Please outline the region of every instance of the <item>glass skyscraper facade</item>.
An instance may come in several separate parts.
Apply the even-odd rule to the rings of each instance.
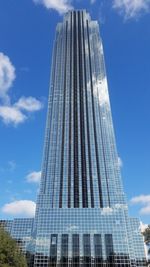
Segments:
[[[62,266],[66,267],[89,266],[113,266],[128,267],[145,266],[144,244],[140,232],[140,225],[138,219],[128,217],[128,209],[123,188],[111,114],[102,42],[100,37],[98,21],[92,21],[88,12],[84,11],[70,11],[64,17],[63,22],[57,25],[54,45],[48,106],[47,120],[40,191],[38,195],[35,219],[32,228],[31,241],[27,249],[35,256],[30,265],[36,267]]]
[[[128,218],[128,211],[122,184],[114,134],[108,91],[102,43],[99,32],[99,26],[97,21],[92,21],[87,11],[71,11],[64,16],[63,22],[57,25],[56,34],[54,45],[48,106],[47,122],[44,153],[42,175],[39,195],[38,195],[34,229],[36,238],[34,267],[56,266],[144,266],[144,247],[137,220]]]

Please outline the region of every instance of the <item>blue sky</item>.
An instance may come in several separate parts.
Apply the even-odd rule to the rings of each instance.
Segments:
[[[63,13],[72,8],[83,8],[89,11],[93,19],[97,19],[100,23],[101,34],[103,41],[111,104],[119,157],[121,158],[123,182],[129,205],[130,215],[139,217],[145,223],[150,223],[150,107],[150,13],[150,0],[144,0],[92,0],[78,0],[74,1],[64,0],[0,0],[0,131],[1,135],[0,142],[0,218],[12,218],[20,216],[32,216],[34,211],[40,176],[46,116],[48,90],[52,50],[56,24],[62,20]]]

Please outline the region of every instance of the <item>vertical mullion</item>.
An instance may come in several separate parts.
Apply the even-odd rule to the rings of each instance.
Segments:
[[[62,208],[62,203],[63,187],[63,177],[64,161],[64,139],[65,123],[65,111],[66,95],[66,71],[67,55],[67,36],[68,22],[66,22],[65,33],[65,61],[64,78],[64,87],[63,104],[63,119],[62,136],[62,140],[61,157],[61,165],[60,182],[60,186],[59,203],[59,208]]]
[[[82,19],[83,35],[83,50],[84,66],[84,71],[85,87],[85,104],[87,120],[87,136],[88,148],[87,146],[88,152],[89,168],[90,182],[90,186],[91,202],[91,206],[93,209],[94,205],[94,197],[93,186],[92,169],[91,151],[90,145],[90,141],[89,124],[89,116],[88,105],[87,86],[87,75],[86,60],[85,53],[86,55],[85,48],[85,36],[83,13],[82,14]]]
[[[82,43],[81,26],[81,22],[80,11],[78,11],[78,42],[79,60],[79,84],[80,108],[80,126],[81,144],[81,164],[82,182],[82,198],[83,208],[84,208],[88,207],[88,203],[87,186],[87,178],[86,167],[86,163],[85,144],[85,138],[84,119],[84,108],[83,89],[83,79],[82,60]]]
[[[72,13],[71,11],[70,21],[71,19],[70,34],[70,86],[69,103],[69,157],[68,174],[68,208],[72,207],[71,206],[71,172],[72,166],[71,168],[72,161],[71,152],[72,142],[71,138],[72,140],[72,116],[71,112],[72,102]]]
[[[74,45],[73,49],[74,53],[74,74],[73,72],[74,84],[73,88],[74,92],[74,207],[77,208],[79,207],[79,178],[78,159],[78,105],[77,86],[77,45],[76,22],[76,13],[74,10],[74,33],[73,31],[74,37]]]

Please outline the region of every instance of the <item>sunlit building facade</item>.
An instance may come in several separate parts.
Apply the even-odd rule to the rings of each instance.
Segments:
[[[56,34],[54,45],[49,96],[46,133],[41,183],[38,197],[34,228],[35,238],[35,252],[34,267],[61,266],[145,266],[144,246],[140,232],[138,220],[129,218],[127,205],[123,189],[114,134],[108,91],[102,42],[99,33],[99,26],[97,21],[92,21],[87,11],[71,11],[64,16],[63,22],[57,25]]]
[[[37,200],[36,213],[32,230],[32,237],[28,249],[33,256],[30,266],[39,267],[68,267],[89,266],[98,267],[107,266],[130,267],[145,266],[144,244],[140,232],[140,225],[138,219],[128,217],[127,203],[123,189],[117,152],[110,106],[102,43],[99,32],[99,26],[97,21],[92,21],[89,14],[85,10],[81,11],[70,11],[64,17],[63,22],[57,25],[54,44],[49,95],[47,120],[40,189]]]

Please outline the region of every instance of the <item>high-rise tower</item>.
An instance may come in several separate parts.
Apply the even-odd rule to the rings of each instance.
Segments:
[[[144,244],[140,232],[138,219],[129,218],[127,205],[122,185],[114,134],[109,100],[102,42],[99,35],[98,21],[92,21],[86,11],[71,11],[65,15],[63,22],[57,25],[56,34],[54,45],[48,108],[42,175],[33,229],[32,238],[25,239],[29,229],[24,233],[19,225],[23,223],[29,227],[33,222],[28,220],[18,221],[11,232],[15,238],[21,236],[25,243],[25,250],[33,251],[34,259],[30,266],[39,267],[66,266],[87,266],[116,266],[120,267],[139,266],[145,266]],[[17,236],[18,227],[20,231]]]

